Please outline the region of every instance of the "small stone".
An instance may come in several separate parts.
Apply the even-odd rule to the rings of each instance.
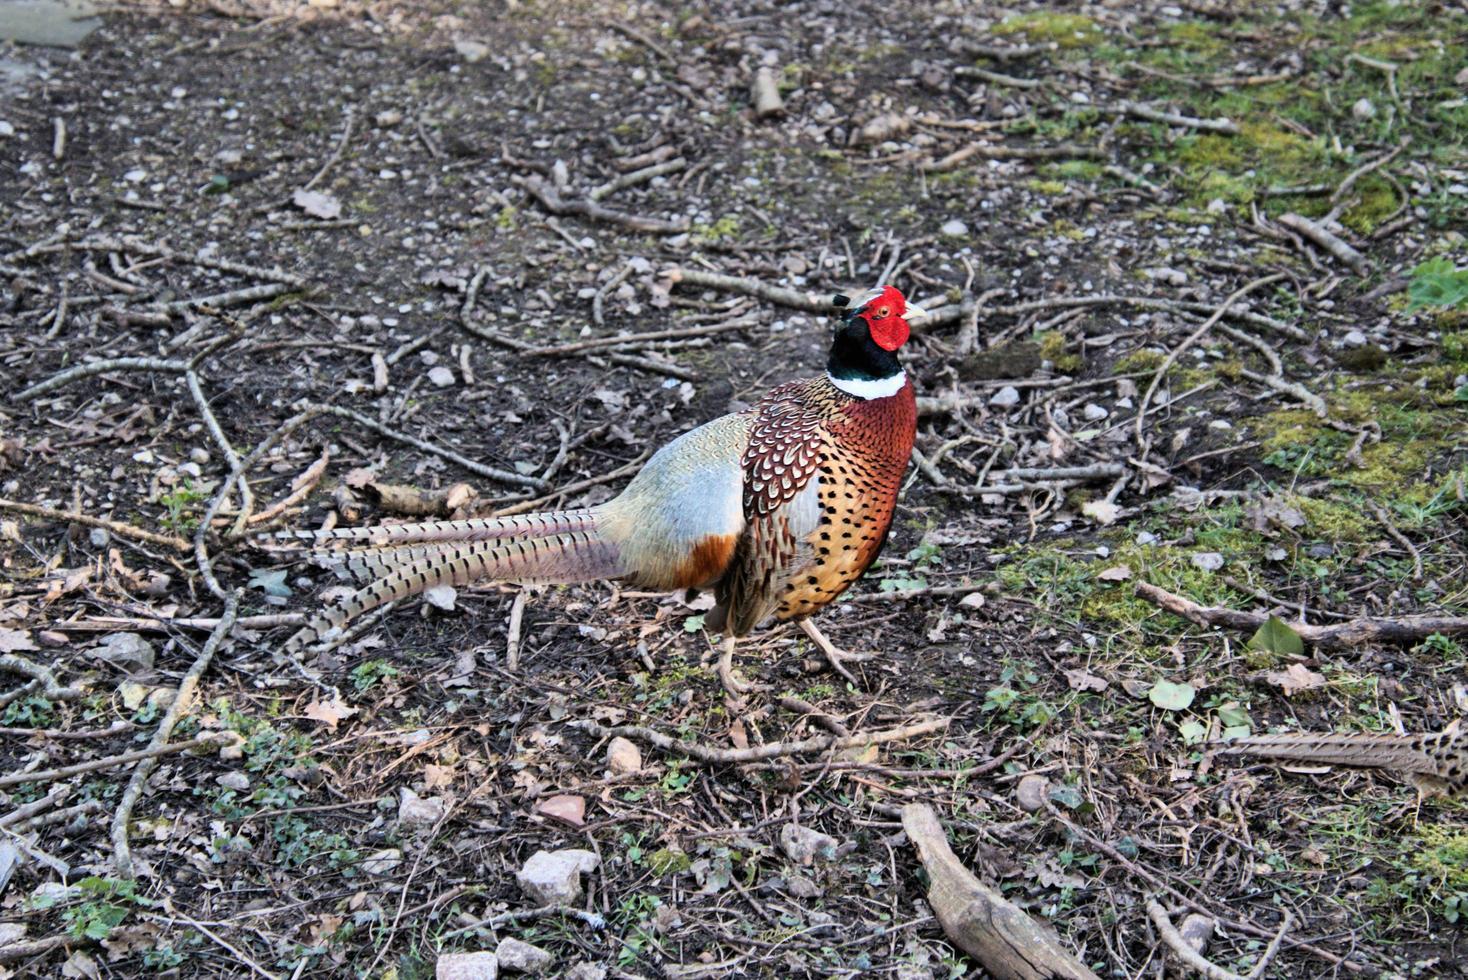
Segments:
[[[400,799],[398,815],[399,822],[406,826],[431,827],[443,818],[446,812],[446,804],[440,797],[422,798],[409,788],[402,787],[400,791]]]
[[[455,383],[455,377],[452,369],[444,366],[435,366],[428,373],[428,377],[431,383],[437,387],[444,388],[451,386]]]
[[[794,875],[788,880],[787,889],[794,898],[810,899],[820,897],[824,891],[810,879],[804,876]]]
[[[155,665],[155,650],[152,644],[135,633],[116,633],[105,637],[94,649],[94,653],[99,659],[119,667],[150,669]]]
[[[1377,113],[1374,104],[1368,99],[1363,97],[1355,102],[1352,106],[1352,114],[1356,119],[1364,121],[1369,120],[1375,117]]]
[[[467,39],[461,39],[454,42],[455,51],[468,63],[473,64],[483,60],[490,52],[489,46],[481,42]]]
[[[1093,403],[1088,403],[1082,408],[1083,416],[1087,421],[1096,422],[1106,419],[1109,415],[1109,411],[1101,405]]]
[[[1342,338],[1342,344],[1349,347],[1359,347],[1363,346],[1368,342],[1368,338],[1363,332],[1357,329],[1353,329],[1345,334]]]
[[[969,234],[969,228],[963,221],[956,219],[951,219],[943,224],[940,228],[940,233],[946,237],[958,238],[967,237]]]
[[[554,852],[536,851],[516,875],[517,883],[526,894],[539,905],[566,905],[575,903],[582,894],[581,873],[596,870],[601,860],[592,852],[581,849],[563,849]]]
[[[240,792],[248,791],[251,784],[247,774],[240,772],[228,772],[217,776],[215,780],[217,784],[224,788]]]
[[[1208,202],[1205,209],[1207,213],[1216,215],[1226,213],[1228,209],[1228,204],[1223,198],[1214,198]]]
[[[1191,561],[1194,566],[1202,570],[1211,572],[1221,569],[1225,563],[1223,555],[1217,552],[1196,552],[1191,555]]]
[[[389,875],[402,863],[402,850],[395,848],[389,848],[373,853],[363,860],[360,866],[366,873],[374,875]]]
[[[475,952],[471,953],[453,953],[440,955],[437,961],[435,974],[436,980],[496,980],[499,966],[496,954],[488,952]]]
[[[429,605],[444,612],[451,612],[455,610],[456,606],[457,590],[451,585],[439,585],[428,589],[423,593],[425,602]]]
[[[583,961],[572,966],[564,975],[564,980],[605,980],[607,973],[606,967]]]
[[[1147,270],[1147,275],[1154,280],[1177,286],[1185,285],[1188,281],[1187,274],[1179,270],[1168,267],[1160,267]]]
[[[208,464],[211,458],[209,452],[201,447],[195,447],[190,450],[189,455],[190,461],[202,466]]]
[[[15,135],[15,130],[12,124],[7,121],[0,120],[0,137],[9,137]]]
[[[1215,929],[1215,922],[1211,917],[1195,913],[1185,917],[1178,930],[1186,943],[1197,953],[1205,954]]]
[[[1015,800],[1020,809],[1028,813],[1035,813],[1044,808],[1050,781],[1044,775],[1031,773],[1021,778],[1015,788]]]
[[[106,547],[110,539],[110,534],[105,528],[92,528],[89,533],[89,541],[92,546],[98,548]]]
[[[377,126],[387,128],[398,125],[402,120],[402,113],[394,110],[385,110],[376,114],[375,119]]]
[[[550,952],[533,945],[512,937],[506,937],[500,941],[494,953],[499,965],[505,970],[531,974],[539,974],[549,969],[555,961],[555,956]]]
[[[639,747],[628,739],[619,736],[612,739],[608,746],[607,753],[607,767],[614,775],[625,775],[635,773],[642,769],[642,759]]]
[[[561,821],[571,826],[578,827],[584,826],[585,820],[586,801],[584,797],[574,794],[557,794],[538,801],[535,807],[535,812]]]
[[[1232,429],[1232,425],[1228,420],[1222,419],[1215,419],[1208,422],[1208,429],[1218,431],[1228,431]]]
[[[1070,94],[1070,100],[1076,104],[1089,104],[1091,100],[1087,93],[1079,91],[1075,91]]]
[[[799,826],[793,823],[786,823],[781,829],[779,836],[781,848],[790,859],[802,865],[811,865],[816,857],[828,860],[832,858],[838,845],[836,838],[807,827]]]
[[[1011,407],[1018,404],[1020,400],[1020,394],[1014,386],[1004,386],[989,399],[989,404],[996,407]]]

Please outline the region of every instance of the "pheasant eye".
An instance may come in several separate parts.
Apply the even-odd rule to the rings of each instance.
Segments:
[[[884,319],[888,317],[890,313],[889,307],[883,306],[877,310],[876,315],[878,319]]]

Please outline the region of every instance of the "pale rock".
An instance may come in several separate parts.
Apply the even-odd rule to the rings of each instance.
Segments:
[[[150,669],[155,665],[155,650],[152,644],[135,633],[115,633],[104,638],[94,649],[94,653],[100,659],[117,667]]]
[[[441,954],[436,962],[435,980],[497,980],[499,963],[495,954],[487,952]]]
[[[583,961],[575,964],[564,974],[563,980],[605,980],[607,973],[606,967],[596,964]]]
[[[209,463],[211,458],[209,452],[201,447],[193,447],[188,454],[191,462],[201,465],[205,465]]]
[[[1202,570],[1211,572],[1221,569],[1225,563],[1223,555],[1217,552],[1198,552],[1191,555],[1191,561],[1194,566]]]
[[[1088,403],[1083,408],[1082,412],[1084,417],[1087,421],[1096,422],[1106,419],[1109,415],[1108,410],[1102,406],[1094,403]]]
[[[363,859],[360,866],[366,873],[374,875],[389,875],[402,863],[402,850],[395,848],[388,848],[376,852]]]
[[[444,388],[454,385],[456,379],[453,372],[450,368],[443,366],[434,366],[428,373],[428,377],[431,383],[437,387]]]
[[[400,801],[398,815],[399,822],[408,826],[431,827],[441,820],[446,812],[446,805],[441,797],[420,798],[414,791],[407,787],[402,787],[400,791]]]
[[[1358,120],[1369,120],[1375,117],[1377,113],[1375,106],[1369,99],[1364,97],[1357,100],[1352,106],[1352,115]]]
[[[817,856],[827,859],[832,858],[839,842],[832,836],[792,823],[786,823],[781,829],[779,836],[781,848],[791,860],[803,865],[810,865]]]
[[[0,137],[9,137],[15,135],[15,130],[12,124],[4,120],[0,120]]]
[[[468,63],[472,64],[480,61],[487,57],[490,52],[489,47],[482,42],[466,39],[461,39],[454,42],[455,51]]]
[[[1011,407],[1018,404],[1020,400],[1020,394],[1014,386],[1004,386],[989,399],[989,404],[996,407]]]
[[[1353,329],[1346,333],[1342,338],[1342,344],[1349,347],[1362,347],[1368,343],[1368,338],[1363,332],[1357,329]]]
[[[1159,267],[1147,271],[1147,275],[1153,280],[1176,286],[1185,285],[1188,281],[1187,274],[1179,270],[1168,267]]]
[[[424,601],[430,606],[446,612],[453,612],[456,607],[457,590],[451,585],[438,585],[423,591]]]
[[[402,121],[403,117],[402,113],[394,110],[385,110],[376,114],[375,118],[375,122],[377,126],[385,128],[396,126]]]
[[[1020,809],[1028,813],[1034,813],[1044,808],[1047,792],[1049,788],[1049,780],[1041,774],[1031,773],[1021,778],[1015,788],[1015,800]]]
[[[105,528],[92,528],[89,533],[89,543],[96,548],[102,548],[106,546],[110,539],[110,534]]]
[[[537,851],[516,874],[516,880],[522,890],[539,905],[567,905],[576,902],[582,894],[581,873],[595,871],[601,860],[593,852],[582,849],[563,849],[553,852]]]
[[[1216,215],[1226,213],[1228,209],[1228,204],[1223,198],[1214,198],[1208,202],[1206,209],[1207,213]]]
[[[946,237],[960,238],[969,236],[969,227],[962,221],[955,218],[944,223],[940,228],[940,233]]]
[[[556,959],[553,954],[539,947],[512,937],[506,937],[500,941],[494,953],[500,966],[505,970],[531,974],[539,974],[549,969]]]
[[[249,777],[243,772],[228,772],[218,775],[215,780],[217,784],[224,788],[240,792],[248,791],[251,784]]]
[[[639,772],[642,767],[642,759],[639,747],[628,739],[619,736],[612,739],[607,748],[607,767],[613,774],[624,775]]]

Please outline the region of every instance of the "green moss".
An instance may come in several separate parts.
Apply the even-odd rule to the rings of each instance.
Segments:
[[[1068,190],[1067,185],[1062,182],[1050,180],[1030,180],[1025,183],[1028,188],[1037,192],[1052,196],[1064,195]]]
[[[1444,357],[1448,360],[1457,363],[1468,363],[1468,331],[1460,331],[1444,334],[1441,339],[1441,345]]]
[[[1090,160],[1068,160],[1045,167],[1044,172],[1059,178],[1089,180],[1097,179],[1105,173],[1102,165]]]
[[[1377,532],[1375,522],[1370,519],[1363,504],[1358,501],[1348,501],[1332,498],[1310,498],[1292,495],[1289,500],[1307,519],[1307,528],[1312,535],[1331,542],[1362,542],[1374,536]]]
[[[655,875],[661,878],[673,874],[687,872],[691,866],[691,860],[685,852],[676,848],[662,848],[647,855],[646,862],[648,869]]]
[[[705,242],[720,242],[736,237],[740,230],[740,221],[738,216],[733,214],[726,214],[710,224],[696,224],[693,229],[693,235],[695,239]]]
[[[1035,335],[1035,339],[1039,344],[1041,357],[1050,361],[1057,371],[1068,374],[1074,374],[1080,370],[1084,362],[1079,353],[1068,353],[1066,349],[1066,339],[1059,331],[1045,331]]]
[[[1019,35],[1033,43],[1053,43],[1064,49],[1070,49],[1094,45],[1102,39],[1102,32],[1094,20],[1082,15],[1045,12],[1038,12],[1008,18],[994,28],[993,33],[997,36]]]
[[[1341,220],[1344,225],[1361,234],[1367,234],[1383,223],[1401,204],[1395,191],[1385,179],[1373,175],[1362,180],[1355,188],[1360,200],[1342,214]]]
[[[1147,349],[1139,349],[1117,360],[1112,368],[1113,374],[1119,375],[1146,372],[1155,372],[1167,358],[1163,352]]]

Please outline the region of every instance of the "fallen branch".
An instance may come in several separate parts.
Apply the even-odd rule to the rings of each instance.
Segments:
[[[954,76],[975,78],[997,85],[1027,89],[1033,89],[1041,86],[1045,83],[1038,79],[1022,78],[993,71],[975,66],[956,66],[954,70]]]
[[[32,782],[49,782],[116,766],[125,765],[145,759],[202,748],[217,747],[229,740],[217,734],[196,737],[188,741],[125,753],[60,768],[13,773],[0,776],[0,788]]]
[[[22,402],[32,400],[40,395],[80,379],[116,370],[164,371],[183,374],[191,369],[187,361],[146,357],[121,357],[91,362],[70,368],[30,386],[13,396],[15,401]]]
[[[990,315],[1016,317],[1036,312],[1087,307],[1116,305],[1181,313],[1195,313],[1212,314],[1217,306],[1199,302],[1113,294],[1098,294],[1079,296],[1064,296],[997,307],[986,307],[985,312]],[[1311,338],[1304,330],[1292,324],[1247,310],[1232,310],[1224,314],[1226,318],[1266,328],[1302,341],[1307,341]],[[957,323],[962,317],[962,304],[949,304],[929,311],[928,316],[919,321],[923,329]]]
[[[479,475],[502,482],[543,490],[548,488],[547,481],[484,465],[451,450],[445,449],[411,435],[400,432],[374,419],[348,408],[324,404],[308,403],[302,406],[305,410],[334,415],[351,420],[385,437],[436,455]]]
[[[1392,643],[1415,643],[1437,632],[1446,636],[1468,634],[1468,617],[1421,614],[1389,618],[1360,617],[1327,627],[1291,621],[1288,626],[1307,643],[1324,648],[1350,648],[1373,642]],[[1242,632],[1253,632],[1271,618],[1270,614],[1249,612],[1199,604],[1146,582],[1137,582],[1134,589],[1137,595],[1197,624],[1210,627],[1222,627]]]
[[[629,173],[625,173],[606,183],[595,188],[588,193],[587,197],[589,202],[598,202],[613,193],[651,180],[657,177],[683,170],[687,165],[686,159],[679,157],[672,160],[646,167]]]
[[[182,538],[172,537],[148,531],[120,522],[63,511],[48,507],[0,498],[0,509],[20,514],[104,529],[118,536],[171,548],[181,552],[189,551],[189,543]]]
[[[1262,977],[1277,954],[1288,931],[1293,923],[1291,914],[1286,910],[1278,932],[1247,977],[1218,966],[1202,956],[1172,924],[1165,909],[1153,897],[1146,900],[1146,910],[1164,943],[1176,954],[1181,961],[1209,980],[1257,980]]]
[[[1245,368],[1240,368],[1240,376],[1295,398],[1309,407],[1314,414],[1324,419],[1328,414],[1328,408],[1323,398],[1296,382],[1289,381],[1279,374],[1263,375]]]
[[[218,624],[206,641],[194,662],[181,680],[173,699],[149,743],[148,750],[161,750],[167,747],[169,738],[178,720],[192,704],[198,683],[217,651],[229,634],[238,613],[239,591],[229,595]],[[133,809],[157,763],[157,756],[142,759],[134,770],[112,818],[110,835],[114,852],[114,865],[118,874],[126,879],[133,879],[135,875],[128,839],[128,823]]]
[[[1358,274],[1364,274],[1370,268],[1367,258],[1346,242],[1316,222],[1290,211],[1277,217],[1276,222],[1306,238],[1333,257],[1347,265]]]
[[[159,245],[151,245],[132,238],[114,238],[105,236],[72,243],[52,243],[24,251],[26,257],[47,252],[73,250],[119,252],[163,259],[172,262],[181,262],[245,277],[262,279],[298,287],[307,284],[303,277],[276,268],[272,269],[216,258],[199,253],[187,254]]]
[[[1168,111],[1159,110],[1133,102],[1123,102],[1118,107],[1104,108],[1100,111],[1130,116],[1134,118],[1193,129],[1235,135],[1239,133],[1238,126],[1227,118],[1207,119],[1186,116]]]
[[[590,339],[556,346],[526,349],[525,355],[547,357],[564,356],[605,347],[635,346],[655,341],[706,336],[748,328],[758,322],[751,317],[741,317],[736,319],[709,325],[665,330]]]
[[[47,628],[58,631],[95,632],[139,631],[167,632],[177,630],[213,631],[220,621],[218,617],[172,618],[110,617],[95,617],[87,619],[50,623]],[[280,627],[304,625],[309,617],[304,613],[281,613],[238,617],[235,626],[240,629],[263,631]]]
[[[1073,159],[1101,159],[1106,155],[1100,148],[1067,144],[1023,147],[973,142],[938,160],[927,160],[919,164],[919,170],[924,173],[940,173],[953,170],[972,158],[995,160],[1023,159],[1028,160]]]
[[[673,220],[652,218],[609,209],[589,200],[563,199],[552,187],[539,177],[514,177],[515,182],[521,185],[548,211],[556,215],[577,215],[590,219],[619,225],[634,231],[656,234],[681,234],[690,230],[690,222],[686,217]]]
[[[902,807],[902,825],[929,876],[928,901],[948,938],[971,956],[998,980],[1098,980],[1095,974],[1061,946],[1057,936],[966,869],[951,849],[932,806],[915,803]]]
[[[813,313],[830,314],[837,310],[829,298],[772,285],[755,280],[687,268],[673,268],[663,273],[672,285],[684,284],[747,295],[778,305]]]
[[[946,729],[951,719],[941,717],[905,726],[844,737],[826,736],[791,742],[776,742],[740,749],[725,749],[674,738],[643,726],[622,726],[608,727],[591,720],[576,722],[578,726],[600,738],[622,737],[642,740],[663,751],[681,754],[709,764],[741,764],[816,752],[846,750],[914,738]]]
[[[82,696],[85,692],[78,688],[60,685],[49,667],[35,663],[17,654],[2,654],[0,658],[0,670],[29,677],[38,683],[44,696],[52,700],[73,700]]]

